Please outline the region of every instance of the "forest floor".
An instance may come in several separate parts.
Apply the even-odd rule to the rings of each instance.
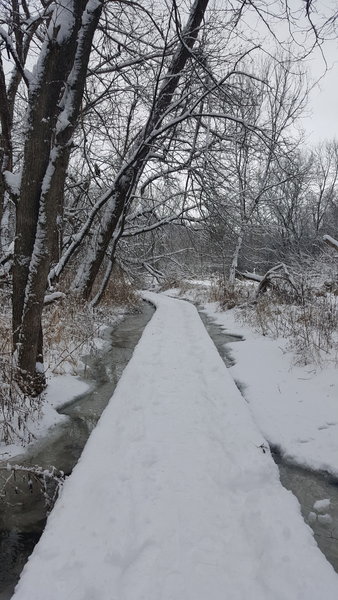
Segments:
[[[312,429],[303,436],[302,427],[308,411],[302,411],[301,402],[293,402],[299,411],[285,420],[292,403],[287,401],[297,383],[300,373],[290,367],[287,372],[294,378],[289,385],[283,377],[285,364],[270,346],[263,348],[254,338],[233,348],[237,364],[231,373],[225,366],[203,325],[194,306],[188,302],[146,292],[145,297],[158,307],[141,338],[109,404],[92,434],[49,519],[46,528],[27,565],[14,595],[14,600],[41,599],[98,600],[212,600],[301,600],[336,599],[338,595],[338,576],[319,550],[309,527],[304,523],[296,498],[281,486],[277,469],[262,432],[284,450],[290,445],[292,455],[300,455],[302,446],[311,446]],[[337,416],[329,410],[321,418],[316,431],[326,436]],[[245,393],[252,406],[248,405],[231,378],[244,373],[243,366],[248,370]],[[271,386],[263,396],[254,384],[269,379]],[[279,366],[283,386],[276,390],[273,373]],[[235,327],[230,313],[225,313],[223,326]],[[328,461],[324,452],[316,463],[318,468]],[[296,416],[299,421],[298,435],[291,425]],[[268,396],[273,404],[265,416]],[[320,448],[312,444],[312,455],[316,456]]]

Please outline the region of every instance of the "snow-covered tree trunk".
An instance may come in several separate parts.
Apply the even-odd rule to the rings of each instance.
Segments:
[[[236,273],[238,265],[239,257],[243,242],[246,228],[246,224],[243,224],[238,235],[236,244],[231,263],[229,273],[229,279],[228,279],[230,286],[234,286],[235,282]]]
[[[192,6],[187,23],[180,37],[180,41],[164,78],[157,97],[154,101],[151,113],[145,126],[137,137],[130,151],[120,172],[108,193],[109,202],[106,207],[95,249],[89,257],[85,269],[81,268],[81,281],[78,277],[78,291],[86,300],[90,297],[93,286],[113,235],[123,212],[130,199],[136,184],[150,154],[152,147],[152,137],[171,104],[173,97],[179,83],[181,74],[189,58],[197,37],[209,0],[195,0]]]
[[[7,186],[5,176],[6,172],[12,170],[12,143],[11,138],[12,116],[7,96],[6,89],[5,75],[3,68],[3,64],[0,55],[0,121],[1,125],[0,144],[0,233],[4,209],[5,201],[5,197]]]
[[[102,0],[63,0],[55,6],[37,66],[35,76],[30,83],[29,90],[27,124],[20,194],[17,209],[15,252],[13,275],[13,339],[18,371],[24,386],[31,393],[39,393],[44,384],[42,352],[42,337],[41,316],[55,238],[56,221],[60,195],[63,191],[70,150],[70,144],[81,101],[92,40],[102,9]]]

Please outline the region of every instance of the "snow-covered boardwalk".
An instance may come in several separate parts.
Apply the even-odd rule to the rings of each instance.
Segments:
[[[15,600],[306,600],[338,600],[338,577],[318,549],[310,531],[303,521],[296,499],[280,485],[277,469],[248,410],[192,305],[165,297],[146,294],[158,307],[133,355],[108,406],[103,414],[49,519],[46,529],[27,566],[14,596]]]

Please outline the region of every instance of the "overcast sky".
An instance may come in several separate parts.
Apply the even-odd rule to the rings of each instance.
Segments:
[[[323,51],[327,61],[329,70],[325,73],[325,66],[318,54],[312,56],[308,63],[309,69],[309,74],[315,80],[323,75],[323,77],[311,92],[309,102],[308,110],[309,116],[303,119],[302,124],[306,133],[308,143],[315,144],[325,139],[338,138],[338,40],[326,41],[323,46]]]
[[[306,113],[300,124],[305,131],[307,145],[314,145],[326,139],[338,138],[338,32],[328,28],[323,31],[325,41],[322,45],[322,54],[316,46],[303,64],[307,69],[309,79],[312,84],[320,80],[311,91]],[[268,50],[273,54],[290,41],[290,29],[292,32],[293,38],[300,44],[295,46],[296,54],[300,55],[303,47],[304,51],[309,50],[314,40],[304,9],[304,0],[289,0],[288,6],[293,16],[291,27],[289,20],[285,18],[284,11],[285,4],[275,0],[271,0],[265,5],[256,1],[253,6],[266,6],[268,10],[267,17],[262,9],[261,14],[251,8],[249,2],[240,23],[247,38],[261,43],[263,49]],[[338,0],[316,0],[313,20],[318,28],[324,23],[326,18],[337,12],[338,6]],[[214,0],[218,10],[222,13],[222,6],[224,9],[224,0]],[[263,19],[262,14],[276,37],[277,43],[273,40]],[[325,64],[325,59],[327,63],[327,71]],[[272,17],[279,14],[277,18]]]

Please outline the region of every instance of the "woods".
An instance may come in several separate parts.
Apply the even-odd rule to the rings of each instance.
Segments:
[[[280,10],[273,1],[212,5],[207,0],[131,3],[98,0],[22,2],[5,1],[0,19],[0,105],[1,133],[0,156],[1,282],[12,287],[13,366],[22,391],[37,396],[45,386],[42,316],[46,292],[77,296],[94,307],[103,299],[114,267],[118,267],[132,280],[150,276],[158,281],[185,273],[198,276],[213,273],[220,276],[233,288],[238,271],[266,273],[278,264],[312,259],[321,252],[324,234],[336,240],[338,152],[335,139],[311,150],[303,145],[296,125],[306,106],[309,84],[301,62],[332,28],[332,15],[323,15],[308,2],[291,11],[285,2]],[[295,43],[284,44],[280,28],[286,17]]]

